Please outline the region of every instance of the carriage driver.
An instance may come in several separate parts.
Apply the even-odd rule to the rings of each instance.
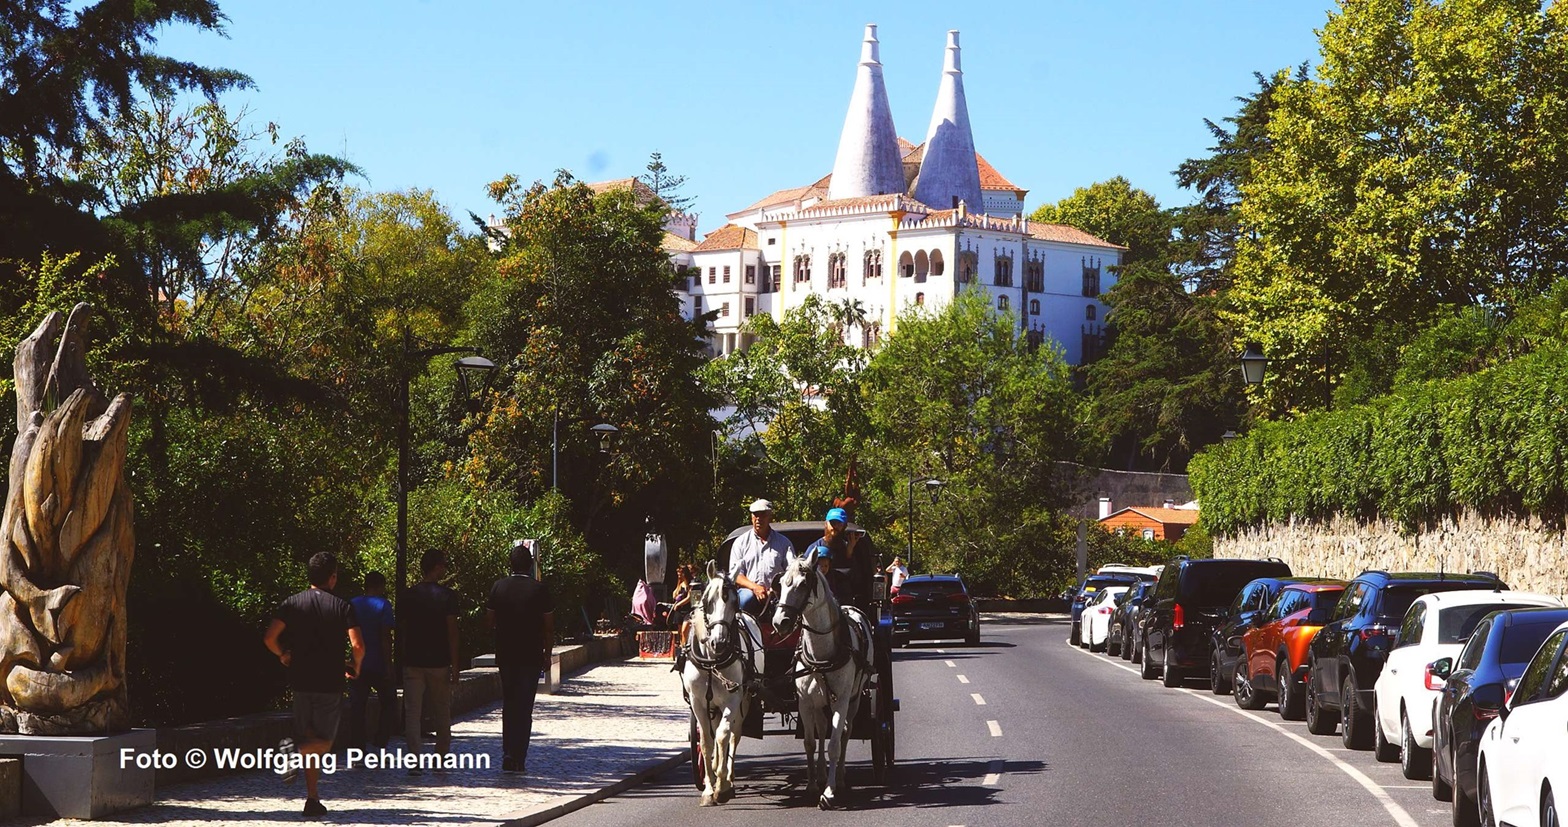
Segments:
[[[765,610],[775,577],[782,573],[789,553],[794,549],[786,536],[772,529],[773,506],[768,500],[758,499],[751,504],[750,509],[753,530],[744,534],[734,542],[731,548],[728,575],[739,589],[739,608],[755,617]]]

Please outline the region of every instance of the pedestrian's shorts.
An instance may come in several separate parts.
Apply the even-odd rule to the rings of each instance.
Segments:
[[[295,737],[300,742],[322,740],[333,741],[337,733],[341,707],[341,693],[295,692],[293,709]]]

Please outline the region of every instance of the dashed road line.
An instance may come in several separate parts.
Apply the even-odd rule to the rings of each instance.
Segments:
[[[980,694],[976,693],[971,693],[971,696],[974,701],[976,705],[986,705],[986,701],[984,699]]]
[[[960,674],[957,677],[958,681],[963,684],[969,684],[970,682],[968,678],[964,675]]]
[[[1005,767],[1005,762],[1000,760],[990,761],[987,772],[982,782],[982,786],[995,786],[999,784],[1001,775]]]
[[[956,668],[956,663],[951,660],[944,660],[945,665],[951,668]]]
[[[992,737],[1002,737],[1002,731],[999,722],[995,720],[989,720],[986,722]]]
[[[1279,724],[1208,695],[1187,689],[1179,689],[1182,693],[1241,715],[1267,727],[1304,746],[1328,760],[1365,789],[1379,802],[1400,827],[1419,827],[1418,823],[1374,781],[1358,769],[1332,754],[1330,750],[1305,737],[1289,731]],[[1096,656],[1094,660],[1137,675],[1139,670]],[[1074,647],[1075,651],[1083,651]]]

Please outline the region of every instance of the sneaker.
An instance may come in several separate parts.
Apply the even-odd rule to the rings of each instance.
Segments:
[[[311,798],[306,801],[303,810],[303,816],[307,818],[319,818],[325,815],[328,811],[317,798]]]
[[[286,737],[280,740],[277,751],[284,758],[286,770],[280,775],[285,783],[292,783],[298,778],[298,768],[292,758],[298,754],[293,738]],[[320,806],[318,801],[316,806]]]

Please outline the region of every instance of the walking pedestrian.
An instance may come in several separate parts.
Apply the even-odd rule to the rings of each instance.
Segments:
[[[497,581],[490,591],[487,606],[487,619],[496,636],[496,661],[503,688],[502,753],[502,770],[511,773],[525,773],[532,722],[532,716],[541,667],[548,665],[553,647],[553,598],[548,587],[531,576],[534,562],[531,550],[526,543],[518,542],[512,548],[509,559],[510,575]]]
[[[379,714],[373,744],[378,750],[386,747],[395,723],[397,699],[390,660],[394,622],[394,610],[385,596],[385,576],[377,571],[371,571],[364,577],[364,594],[350,600],[364,643],[365,653],[359,676],[350,682],[350,745],[362,749],[366,742],[366,707],[370,692],[375,691]]]
[[[319,552],[308,560],[309,588],[288,598],[277,608],[263,642],[288,670],[288,682],[294,698],[294,744],[285,741],[280,752],[298,751],[289,757],[303,764],[306,786],[306,800],[303,811],[306,818],[318,818],[327,812],[318,795],[321,756],[331,751],[337,731],[345,679],[357,677],[365,654],[364,643],[350,604],[330,593],[337,583],[338,563],[332,552]],[[352,649],[352,668],[344,674],[343,648],[345,636]]]
[[[452,692],[459,679],[458,648],[458,599],[456,593],[439,582],[449,571],[445,552],[430,550],[423,554],[421,560],[422,580],[403,595],[406,605],[402,608],[403,674],[406,749],[418,757],[422,752],[422,716],[428,711],[436,734],[435,752],[442,757],[450,753]],[[408,768],[411,775],[421,774],[421,766],[415,765]],[[443,765],[438,759],[434,766],[440,769]]]
[[[909,576],[909,571],[901,557],[895,556],[891,564],[883,570],[891,576],[891,593],[896,594],[899,590],[904,582]]]

